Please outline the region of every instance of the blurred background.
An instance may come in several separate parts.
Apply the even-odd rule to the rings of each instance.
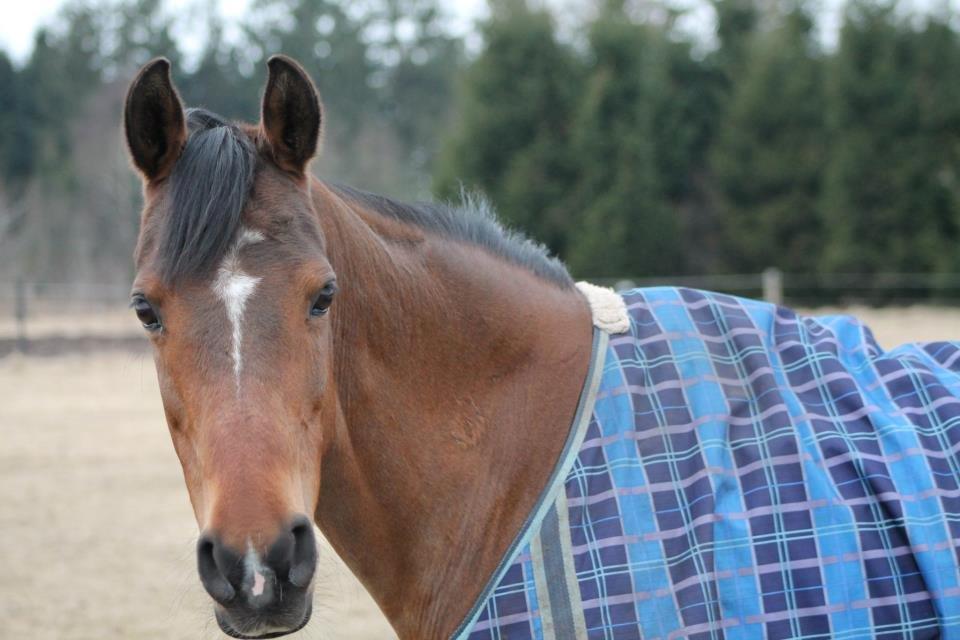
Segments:
[[[576,277],[616,286],[680,284],[763,298],[821,312],[853,312],[869,324],[885,347],[913,340],[960,339],[960,0],[456,0],[343,0],[99,1],[26,0],[5,5],[0,26],[0,532],[3,536],[0,612],[6,638],[219,638],[192,565],[196,528],[163,419],[150,354],[127,304],[141,195],[121,141],[120,112],[126,86],[140,64],[159,54],[170,58],[184,101],[234,118],[256,120],[267,57],[280,51],[298,59],[314,77],[325,104],[325,142],[314,170],[323,178],[404,199],[459,199],[462,189],[485,193],[508,225],[524,230],[564,259]],[[314,622],[302,635],[317,638],[389,638],[391,631],[362,589],[326,550]]]

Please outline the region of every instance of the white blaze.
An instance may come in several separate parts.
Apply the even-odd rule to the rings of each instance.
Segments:
[[[252,584],[250,585],[251,593],[255,598],[263,595],[265,589],[266,581],[265,573],[270,570],[264,568],[257,553],[248,539],[248,545],[247,552],[244,558],[245,572],[248,579],[252,578]]]
[[[254,583],[252,587],[252,595],[259,596],[263,594],[265,583],[265,579],[260,571],[255,571],[254,576]]]
[[[232,330],[232,347],[231,352],[238,395],[240,390],[240,381],[242,370],[242,316],[247,301],[254,292],[261,278],[248,275],[240,267],[239,253],[243,247],[264,240],[263,234],[258,231],[243,228],[240,233],[239,237],[222,261],[212,287],[215,294],[224,302],[227,314]]]

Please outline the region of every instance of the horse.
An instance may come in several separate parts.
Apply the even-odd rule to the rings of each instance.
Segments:
[[[197,569],[221,630],[235,638],[273,638],[304,628],[311,616],[317,557],[314,523],[371,595],[401,638],[902,637],[957,635],[960,622],[960,576],[956,547],[960,491],[960,346],[941,342],[885,355],[864,329],[848,318],[810,319],[773,305],[687,289],[641,289],[621,295],[575,280],[543,247],[501,226],[484,200],[467,197],[462,205],[408,204],[318,179],[309,169],[322,137],[323,107],[310,77],[296,61],[280,55],[269,58],[259,124],[233,123],[202,109],[185,109],[162,57],[145,64],[131,83],[124,106],[124,131],[132,163],[142,178],[144,195],[131,304],[152,345],[165,415],[199,529]]]

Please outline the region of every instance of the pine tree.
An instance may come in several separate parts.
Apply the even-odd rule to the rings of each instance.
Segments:
[[[8,185],[23,178],[29,171],[23,164],[23,155],[19,147],[25,143],[24,138],[28,133],[25,127],[17,125],[20,116],[19,91],[20,78],[5,50],[0,50],[0,86],[5,87],[4,91],[0,92],[0,184]]]
[[[246,20],[247,35],[266,57],[275,52],[281,52],[298,60],[311,75],[317,84],[330,121],[337,125],[326,132],[336,138],[333,142],[338,146],[355,135],[370,112],[376,110],[377,102],[371,83],[374,67],[364,35],[368,20],[368,14],[348,10],[348,3],[341,0],[259,0],[254,6],[254,11]],[[261,61],[256,61],[257,74],[262,77],[265,73]]]
[[[812,35],[813,22],[800,6],[780,18],[779,26],[757,35],[744,64],[743,75],[735,86],[719,128],[719,137],[711,155],[711,166],[716,182],[723,233],[725,267],[736,271],[755,272],[773,266],[790,271],[809,272],[817,267],[822,239],[821,217],[818,210],[825,142],[823,114],[823,64]]]
[[[259,104],[251,96],[256,96],[260,88],[252,74],[246,76],[240,71],[243,67],[243,57],[238,47],[224,42],[222,20],[215,14],[208,14],[207,19],[207,33],[204,48],[197,68],[191,73],[183,75],[178,86],[186,103],[191,106],[205,108],[229,118],[256,121],[259,117]]]
[[[404,153],[397,161],[405,166],[411,179],[417,176],[425,178],[437,155],[442,134],[450,124],[453,104],[454,79],[461,68],[463,58],[462,41],[448,33],[445,27],[447,17],[436,0],[379,0],[374,23],[386,35],[370,44],[381,66],[379,77],[374,80],[380,91],[381,114],[395,134]],[[429,192],[429,184],[422,184],[418,191]]]
[[[123,0],[110,6],[106,5],[116,26],[111,29],[113,44],[110,55],[118,73],[124,76],[131,73],[138,67],[154,57],[162,55],[170,60],[174,69],[182,69],[182,57],[173,35],[174,16],[164,10],[164,3],[160,3],[155,0]]]
[[[666,203],[676,220],[679,233],[677,250],[683,258],[673,264],[679,272],[705,273],[715,269],[722,249],[708,166],[709,152],[720,125],[724,96],[723,79],[713,63],[698,56],[693,42],[680,36],[667,24],[659,33],[658,44],[662,51],[665,77],[652,99],[655,105],[653,133],[655,146],[655,158]]]
[[[573,151],[581,168],[573,198],[579,214],[569,259],[573,271],[582,276],[640,276],[677,273],[683,266],[681,227],[667,197],[667,184],[658,161],[658,116],[670,94],[667,59],[668,43],[664,33],[655,26],[632,23],[618,3],[611,3],[590,29],[589,37],[592,62],[586,88],[576,122]]]
[[[918,72],[913,85],[918,105],[920,130],[915,168],[914,181],[925,186],[909,206],[914,210],[929,211],[932,225],[936,230],[940,240],[932,266],[937,272],[960,273],[960,81],[960,34],[950,25],[956,14],[947,9],[941,13],[930,16],[914,39],[914,48]]]
[[[939,269],[957,253],[957,166],[958,122],[956,84],[958,67],[957,34],[944,25],[929,23],[926,29],[915,31],[907,19],[898,16],[892,4],[877,5],[860,0],[850,5],[845,16],[838,52],[828,71],[828,108],[831,156],[826,175],[823,209],[828,238],[822,263],[826,271],[871,273],[895,271],[906,272],[929,272]]]
[[[713,61],[720,71],[728,89],[731,89],[741,75],[749,57],[752,39],[761,17],[756,0],[711,0],[716,16],[716,34],[719,46],[713,54]]]
[[[16,146],[19,154],[17,173],[25,178],[40,173],[48,176],[69,174],[68,168],[62,165],[70,149],[71,126],[84,107],[86,99],[100,87],[101,80],[99,51],[91,44],[99,41],[100,35],[98,23],[90,11],[74,11],[70,8],[66,31],[56,33],[42,28],[36,34],[32,53],[25,66],[19,73],[15,94],[12,99],[16,105],[18,126]]]
[[[435,192],[442,197],[457,199],[461,188],[482,190],[493,202],[501,215],[508,223],[524,229],[557,252],[564,252],[569,229],[565,199],[569,196],[573,162],[569,152],[570,121],[578,92],[579,66],[572,52],[556,38],[554,21],[547,11],[531,9],[524,0],[501,0],[492,4],[490,18],[482,27],[485,48],[466,72],[460,95],[460,123],[441,155],[435,176]]]

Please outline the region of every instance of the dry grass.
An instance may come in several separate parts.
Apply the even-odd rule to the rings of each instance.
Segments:
[[[860,319],[872,330],[877,341],[883,348],[889,349],[908,342],[924,342],[950,340],[960,342],[960,308],[946,307],[912,306],[899,308],[881,308],[855,307],[839,309],[820,308],[804,312],[814,315],[823,315],[835,313],[853,315]]]
[[[2,638],[38,640],[202,638],[223,638],[212,618],[211,608],[195,574],[194,546],[197,532],[180,471],[162,414],[152,361],[148,357],[118,354],[89,357],[71,356],[53,359],[6,358],[0,361],[0,565],[4,570],[0,586],[0,618],[3,622]],[[306,629],[293,637],[328,640],[393,638],[393,633],[370,598],[329,549],[322,547],[314,619]]]
[[[32,313],[28,316],[26,325],[28,337],[39,338],[54,335],[70,337],[85,336],[109,336],[142,335],[142,329],[132,311],[121,307],[117,309],[81,309],[79,314],[72,307],[68,318],[50,313]],[[10,309],[6,309],[0,316],[0,338],[10,338],[17,336],[17,324]]]
[[[0,360],[0,526],[3,535],[0,559],[4,572],[0,585],[0,614],[4,638],[76,640],[92,638],[221,638],[195,574],[194,551],[196,529],[177,461],[164,424],[152,362],[147,356],[104,354],[91,357],[67,356],[52,359],[12,357]],[[313,622],[297,637],[330,640],[391,638],[392,632],[371,600],[328,549],[323,550]],[[886,347],[914,340],[960,339],[960,309],[917,308],[856,311]],[[131,324],[127,313],[87,319],[86,327],[104,335]],[[32,325],[40,333],[63,333],[52,319]]]

